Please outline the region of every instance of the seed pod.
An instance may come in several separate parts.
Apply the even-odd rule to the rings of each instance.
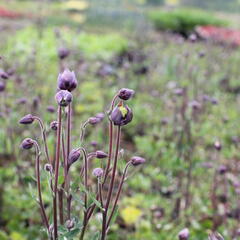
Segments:
[[[56,121],[52,121],[50,124],[50,128],[55,131],[57,130],[58,126],[58,122]]]
[[[104,172],[102,168],[95,168],[92,173],[95,177],[99,178],[99,177],[103,176],[103,174]]]
[[[67,70],[64,70],[64,72],[59,74],[58,79],[58,88],[62,90],[67,90],[71,92],[72,91],[77,87],[77,80],[74,72],[72,70],[72,73],[69,69],[65,69]]]
[[[69,153],[68,160],[68,170],[72,164],[78,160],[81,154],[80,150],[78,149],[74,149]]]
[[[179,240],[188,240],[189,238],[189,232],[188,228],[185,228],[179,232],[178,235]]]
[[[111,119],[114,124],[114,125],[121,126],[125,125],[132,121],[133,115],[131,109],[126,105],[124,106],[121,102],[119,105],[114,108],[111,114]]]
[[[143,158],[138,156],[134,156],[131,158],[131,162],[133,166],[137,166],[142,164],[146,162],[147,161]]]
[[[98,151],[100,150],[96,151],[96,157],[100,159],[106,158],[108,155],[108,154],[102,151]]]
[[[118,94],[118,97],[123,100],[128,100],[134,95],[135,91],[131,89],[126,88],[122,88],[122,90],[121,88]]]
[[[23,140],[21,144],[21,148],[27,150],[32,148],[34,144],[34,140],[30,138],[27,138]]]
[[[34,116],[33,118],[32,114],[28,114],[26,115],[21,119],[19,121],[20,124],[30,124],[34,122]]]
[[[68,91],[64,90],[60,90],[55,96],[55,98],[59,106],[65,107],[69,105],[72,101],[72,94]]]

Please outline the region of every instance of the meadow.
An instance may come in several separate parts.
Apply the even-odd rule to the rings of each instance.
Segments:
[[[238,82],[240,54],[238,46],[203,40],[192,34],[194,30],[197,12],[189,8],[188,24],[177,25],[163,13],[164,20],[158,21],[158,16],[166,8],[133,4],[127,0],[118,4],[114,0],[100,4],[95,1],[72,1],[62,2],[6,1],[0,0],[0,8],[9,9],[10,17],[0,17],[0,205],[0,240],[44,240],[49,239],[130,240],[175,240],[197,240],[238,239],[240,235],[240,204],[239,155],[240,133],[238,116],[240,86]],[[220,26],[237,28],[235,14],[210,12],[209,22]],[[203,25],[208,15],[199,14]],[[67,68],[76,73],[66,73],[68,77],[63,77]],[[39,186],[43,203],[39,201]],[[182,14],[176,14],[181,20]],[[69,78],[70,83],[64,83]]]

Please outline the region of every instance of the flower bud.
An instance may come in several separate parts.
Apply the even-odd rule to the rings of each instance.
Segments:
[[[24,149],[26,149],[27,150],[32,148],[34,144],[34,140],[30,138],[27,138],[23,140],[21,144],[21,148]]]
[[[48,112],[53,113],[55,112],[55,110],[54,106],[48,106],[46,109]]]
[[[147,161],[143,158],[138,156],[134,156],[131,158],[131,162],[133,166],[137,166],[142,164],[146,162]]]
[[[52,121],[50,124],[50,128],[55,131],[57,130],[58,126],[58,122],[56,121]]]
[[[92,173],[95,177],[99,177],[103,176],[104,171],[103,170],[102,168],[95,168]]]
[[[1,81],[0,82],[0,92],[3,92],[5,90],[6,86],[5,82]]]
[[[31,115],[33,114],[29,114],[25,115],[22,119],[20,119],[19,123],[22,124],[29,124],[33,123],[34,119],[35,118]]]
[[[108,154],[102,151],[96,151],[96,157],[100,159],[106,158],[108,155]]]
[[[65,69],[67,70],[64,70],[64,72],[59,74],[58,79],[58,88],[62,90],[67,90],[71,92],[72,91],[77,87],[77,80],[74,72],[72,70],[72,73],[69,69]]]
[[[185,228],[179,232],[178,235],[179,240],[188,240],[189,238],[189,232],[188,228]]]
[[[69,56],[70,52],[69,49],[62,47],[63,48],[59,48],[58,51],[58,57],[61,59],[63,59]]]
[[[122,88],[122,90],[121,88],[118,94],[118,97],[123,100],[127,100],[129,99],[134,95],[135,91],[131,89],[126,88]]]
[[[90,117],[88,120],[89,124],[94,125],[99,124],[97,123],[101,122],[101,119],[96,117]]]
[[[64,90],[60,90],[55,96],[55,98],[58,104],[59,105],[63,107],[65,107],[69,105],[72,101],[72,94],[68,91]]]
[[[78,160],[81,154],[80,150],[78,149],[74,149],[69,153],[68,160],[68,170],[72,164]]]
[[[74,225],[74,221],[72,218],[70,221],[70,219],[66,221],[65,225],[68,230],[72,229],[73,228],[75,224]]]
[[[51,164],[45,164],[44,166],[44,170],[51,173],[53,172],[53,168]]]
[[[18,99],[17,99],[16,103],[19,104],[21,104],[22,105],[27,103],[27,99],[25,98],[20,98]]]
[[[220,175],[224,175],[227,171],[228,170],[226,166],[224,165],[220,165],[218,169],[218,171]]]
[[[133,115],[131,109],[126,105],[125,107],[121,102],[119,105],[114,108],[111,114],[111,119],[114,124],[114,125],[121,126],[125,125],[132,121]]]
[[[105,115],[103,114],[105,113],[98,113],[98,115],[97,113],[95,117],[100,119],[102,121],[103,120]]]
[[[222,148],[222,146],[220,142],[219,141],[215,141],[214,146],[217,151],[220,151]]]
[[[0,77],[3,79],[8,79],[9,77],[9,75],[5,72],[2,70],[0,70]]]

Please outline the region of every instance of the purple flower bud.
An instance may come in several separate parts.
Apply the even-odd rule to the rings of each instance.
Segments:
[[[21,144],[21,147],[22,149],[26,149],[27,150],[32,148],[34,144],[34,140],[30,139],[31,138],[27,138],[23,140]]]
[[[193,110],[199,110],[201,107],[201,105],[198,101],[194,100],[190,102],[189,105]]]
[[[108,154],[102,151],[98,151],[100,150],[96,151],[96,157],[100,159],[106,158],[108,155]]]
[[[69,49],[62,47],[63,48],[59,48],[58,51],[58,57],[61,59],[63,59],[69,56],[70,52]]]
[[[53,172],[53,168],[51,164],[45,164],[44,166],[44,170],[51,173]]]
[[[179,232],[178,235],[179,240],[188,240],[189,238],[189,232],[188,228],[185,228]]]
[[[75,224],[73,219],[70,220],[70,219],[66,221],[65,225],[68,230],[72,229],[73,228]]]
[[[95,117],[101,119],[99,120],[103,120],[105,116],[104,113],[98,113],[98,115],[97,113]]]
[[[216,150],[220,151],[222,148],[222,146],[220,142],[219,141],[215,141],[214,146]]]
[[[91,146],[95,148],[96,146],[97,148],[98,144],[96,141],[92,141],[91,144]]]
[[[74,72],[72,70],[72,73],[69,69],[65,69],[67,70],[64,70],[64,72],[59,74],[58,79],[58,85],[59,89],[63,90],[67,90],[71,92],[72,91],[77,87],[77,80]]]
[[[9,77],[9,75],[5,72],[2,70],[0,70],[0,77],[3,79],[8,79]]]
[[[55,112],[55,110],[54,106],[48,106],[46,109],[48,112],[53,113]]]
[[[131,158],[131,162],[133,166],[137,166],[145,163],[147,161],[143,158],[138,156],[134,156]]]
[[[25,98],[19,98],[16,102],[18,104],[22,104],[20,105],[25,104],[27,103],[27,99]]]
[[[124,106],[121,102],[119,105],[114,108],[111,114],[111,119],[114,124],[114,125],[121,126],[125,125],[132,121],[133,115],[131,109],[126,105]]]
[[[104,171],[103,170],[102,168],[95,168],[92,173],[95,177],[99,177],[103,176]]]
[[[123,100],[127,100],[129,99],[134,95],[135,91],[131,89],[126,88],[122,88],[122,90],[121,88],[118,94],[118,97]]]
[[[183,96],[184,92],[184,89],[182,88],[178,88],[174,89],[174,94],[178,96]]]
[[[0,92],[3,92],[5,90],[6,86],[5,82],[1,81],[0,82]]]
[[[57,130],[58,126],[58,122],[56,121],[52,121],[50,124],[50,128],[55,131]]]
[[[78,149],[74,149],[69,153],[68,160],[68,167],[69,169],[71,165],[78,160],[81,154],[80,150]]]
[[[25,115],[22,119],[20,119],[19,123],[22,124],[29,124],[33,123],[34,119],[34,117],[30,114]]]
[[[99,124],[97,123],[101,122],[101,119],[96,117],[90,117],[88,120],[89,124],[94,125]]]
[[[55,96],[55,98],[58,104],[59,105],[63,107],[65,107],[69,105],[72,101],[72,94],[68,91],[64,90],[60,90]]]
[[[223,175],[224,174],[226,173],[228,169],[227,168],[225,165],[220,165],[218,169],[219,174]]]

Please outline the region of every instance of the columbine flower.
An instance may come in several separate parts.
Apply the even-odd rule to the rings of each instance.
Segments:
[[[6,84],[2,81],[0,81],[0,92],[3,92],[5,90],[6,86]]]
[[[56,121],[52,121],[50,124],[50,128],[55,131],[57,130],[58,126],[58,122]]]
[[[35,118],[31,115],[33,114],[29,114],[25,115],[22,119],[20,119],[19,123],[22,124],[29,124],[33,123],[34,119]]]
[[[131,158],[131,162],[133,166],[137,166],[142,164],[146,162],[147,161],[143,158],[138,156],[134,156]]]
[[[135,91],[131,89],[126,88],[122,88],[122,90],[121,88],[118,94],[118,97],[123,100],[127,100],[129,99],[134,95]]]
[[[64,70],[64,72],[59,74],[58,79],[58,85],[59,89],[63,90],[67,90],[71,92],[72,91],[77,87],[77,80],[74,72],[72,70],[72,73],[69,69],[65,69],[67,70]]]
[[[104,152],[99,150],[100,151],[96,151],[96,157],[100,159],[106,158],[108,155],[108,154]]]
[[[127,124],[132,121],[133,115],[131,110],[126,104],[125,106],[121,103],[119,103],[113,110],[111,114],[111,120],[113,121],[114,125],[122,126]]]
[[[64,90],[60,90],[55,96],[55,98],[58,104],[59,105],[63,107],[65,107],[69,105],[72,101],[72,94],[68,91]]]
[[[63,48],[59,48],[58,51],[58,57],[61,59],[63,59],[67,57],[70,53],[69,49],[62,47]]]
[[[103,170],[102,168],[95,168],[92,173],[95,177],[99,177],[103,176],[104,171]]]
[[[34,144],[34,140],[30,138],[27,138],[23,140],[21,144],[21,148],[24,149],[26,149],[27,150],[32,148]]]
[[[69,169],[71,165],[78,160],[81,154],[80,150],[78,149],[74,149],[69,153],[68,160],[68,167]]]
[[[179,239],[180,240],[188,240],[189,238],[189,232],[188,228],[184,228],[184,229],[180,231],[178,235]]]

